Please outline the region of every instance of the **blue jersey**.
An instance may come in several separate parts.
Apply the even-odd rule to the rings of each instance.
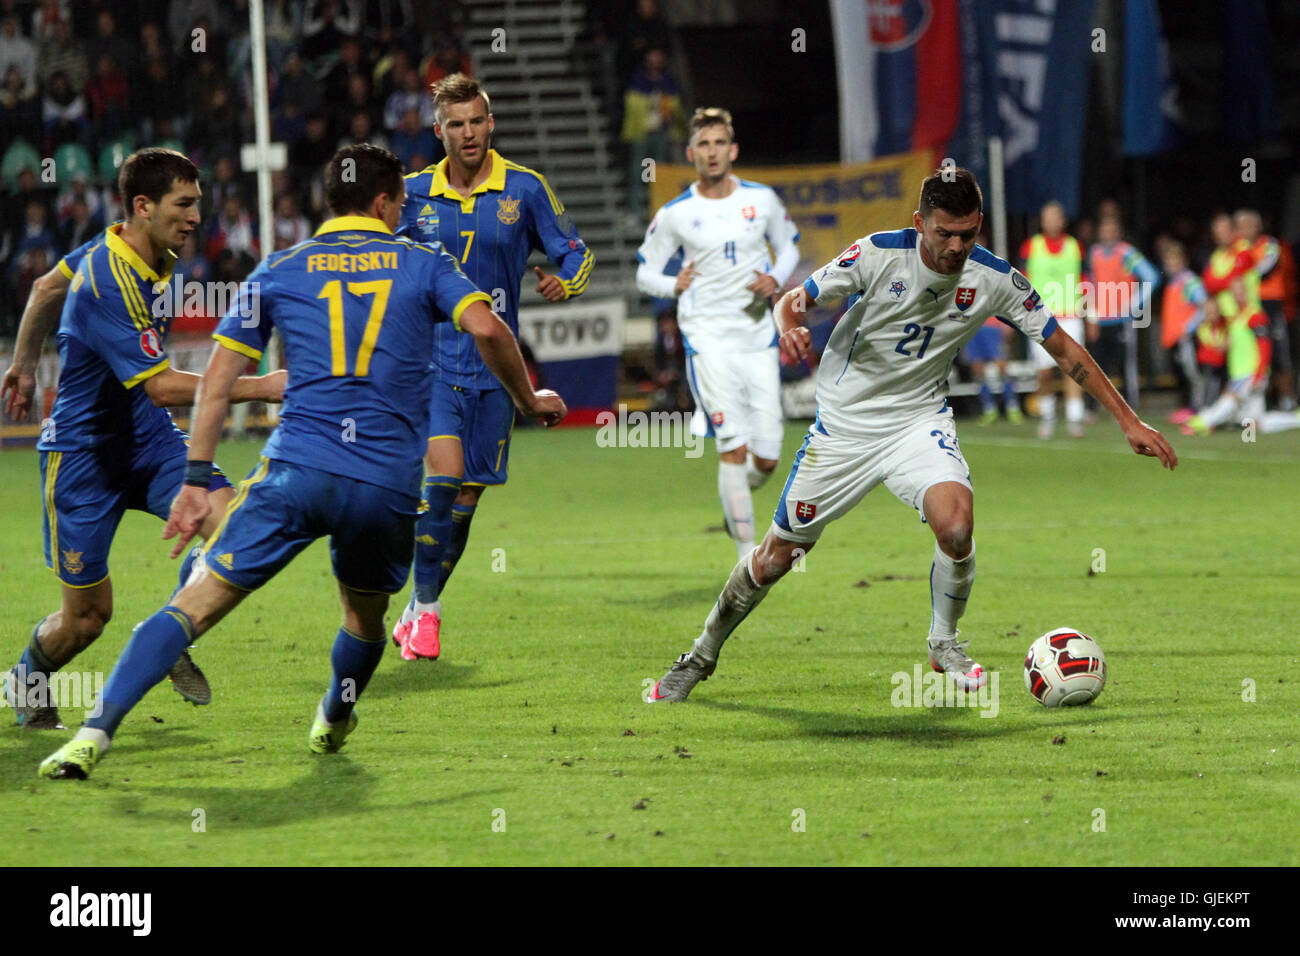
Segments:
[[[56,403],[41,432],[40,451],[70,451],[94,448],[114,440],[140,445],[174,428],[168,411],[153,405],[141,383],[170,366],[164,345],[171,320],[166,308],[154,308],[160,292],[165,299],[175,256],[169,252],[162,273],[155,273],[120,236],[121,224],[115,224],[61,261],[66,264],[76,256],[77,260],[57,335],[61,364]]]
[[[107,229],[68,253],[58,261],[57,268],[69,281],[73,279],[78,268],[87,253],[96,245],[103,242],[108,230],[118,230],[122,223],[120,221],[112,224]]]
[[[399,233],[421,242],[440,241],[447,251],[455,255],[468,278],[480,289],[491,291],[495,310],[517,335],[520,288],[531,250],[541,250],[560,267],[557,275],[568,297],[580,294],[587,286],[594,258],[543,176],[489,151],[490,175],[465,198],[447,183],[447,160],[406,177],[406,194]],[[502,387],[483,363],[471,337],[446,326],[437,329],[433,361],[442,382],[462,388],[489,389]]]
[[[221,345],[259,361],[273,328],[280,330],[289,377],[279,425],[264,450],[264,457],[306,466],[419,496],[427,437],[427,397],[432,379],[428,362],[437,328],[458,328],[462,311],[474,301],[492,302],[465,277],[454,259],[440,247],[394,237],[382,221],[362,216],[346,216],[325,221],[312,239],[269,256],[248,278],[213,336]]]

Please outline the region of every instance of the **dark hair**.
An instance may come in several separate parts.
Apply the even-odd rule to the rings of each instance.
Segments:
[[[946,166],[937,170],[922,182],[918,211],[922,219],[929,219],[935,209],[940,209],[953,216],[962,217],[982,211],[982,193],[973,173],[962,167]]]
[[[399,158],[389,150],[367,143],[343,146],[332,157],[326,174],[325,191],[327,204],[334,215],[339,216],[364,211],[379,194],[386,193],[394,200],[403,190],[403,167]]]
[[[185,183],[197,183],[199,179],[198,169],[188,157],[174,150],[158,147],[149,147],[134,152],[123,162],[118,175],[119,193],[128,218],[133,214],[135,196],[145,195],[151,202],[160,202],[178,180]]]

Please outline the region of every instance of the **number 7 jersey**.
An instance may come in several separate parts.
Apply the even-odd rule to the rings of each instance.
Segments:
[[[436,243],[426,245],[393,236],[382,221],[362,216],[345,216],[325,221],[313,238],[269,257],[251,273],[213,335],[220,345],[258,361],[274,327],[282,336],[288,379],[280,424],[262,452],[267,458],[294,463],[419,496],[427,437],[428,399],[432,373],[429,364],[436,326],[456,324],[472,301],[492,302],[465,277],[455,260]]]
[[[917,230],[906,229],[864,236],[803,283],[808,294],[820,304],[850,297],[850,306],[831,334],[818,371],[817,394],[820,422],[830,433],[870,439],[887,436],[920,418],[947,412],[948,379],[955,357],[990,316],[1005,322],[1039,343],[1054,332],[1058,323],[1026,278],[1005,261],[977,244],[958,275],[941,275],[922,264]]]

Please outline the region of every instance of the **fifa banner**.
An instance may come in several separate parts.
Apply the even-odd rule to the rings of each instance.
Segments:
[[[841,156],[846,162],[917,150],[929,152],[937,163],[948,156],[987,183],[987,139],[995,135],[1003,138],[1007,211],[1030,214],[1051,198],[1061,201],[1071,218],[1077,214],[1083,133],[1087,111],[1089,58],[1098,39],[1093,32],[1091,0],[830,0],[835,39],[840,107]]]
[[[519,336],[531,351],[539,369],[542,386],[557,391],[571,411],[566,424],[592,424],[598,411],[614,409],[616,402],[617,384],[623,348],[627,306],[622,297],[590,301],[582,299],[519,309]]]
[[[791,279],[797,283],[830,261],[860,237],[873,232],[911,227],[922,179],[932,171],[928,154],[915,153],[889,157],[866,163],[760,167],[747,165],[737,169],[740,176],[772,187],[799,228],[800,262]],[[684,191],[698,176],[692,166],[659,165],[651,189],[652,206],[656,209]]]

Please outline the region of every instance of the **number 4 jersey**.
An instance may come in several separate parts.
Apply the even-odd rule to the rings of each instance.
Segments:
[[[820,304],[850,297],[850,307],[835,327],[821,360],[816,387],[820,421],[832,434],[855,435],[867,439],[886,436],[923,417],[946,411],[949,374],[955,357],[989,317],[998,318],[1040,343],[1054,332],[1058,323],[1025,277],[1006,262],[977,244],[958,275],[941,275],[922,264],[917,230],[906,229],[864,236],[803,283],[809,295]]]
[[[349,215],[325,221],[312,239],[270,256],[248,278],[213,336],[221,345],[258,361],[274,327],[281,332],[289,378],[279,425],[263,452],[267,458],[298,464],[419,496],[427,435],[427,398],[432,374],[429,365],[437,322],[458,323],[463,310],[474,301],[492,302],[465,277],[454,258],[435,243],[426,245],[394,237],[381,220]]]

